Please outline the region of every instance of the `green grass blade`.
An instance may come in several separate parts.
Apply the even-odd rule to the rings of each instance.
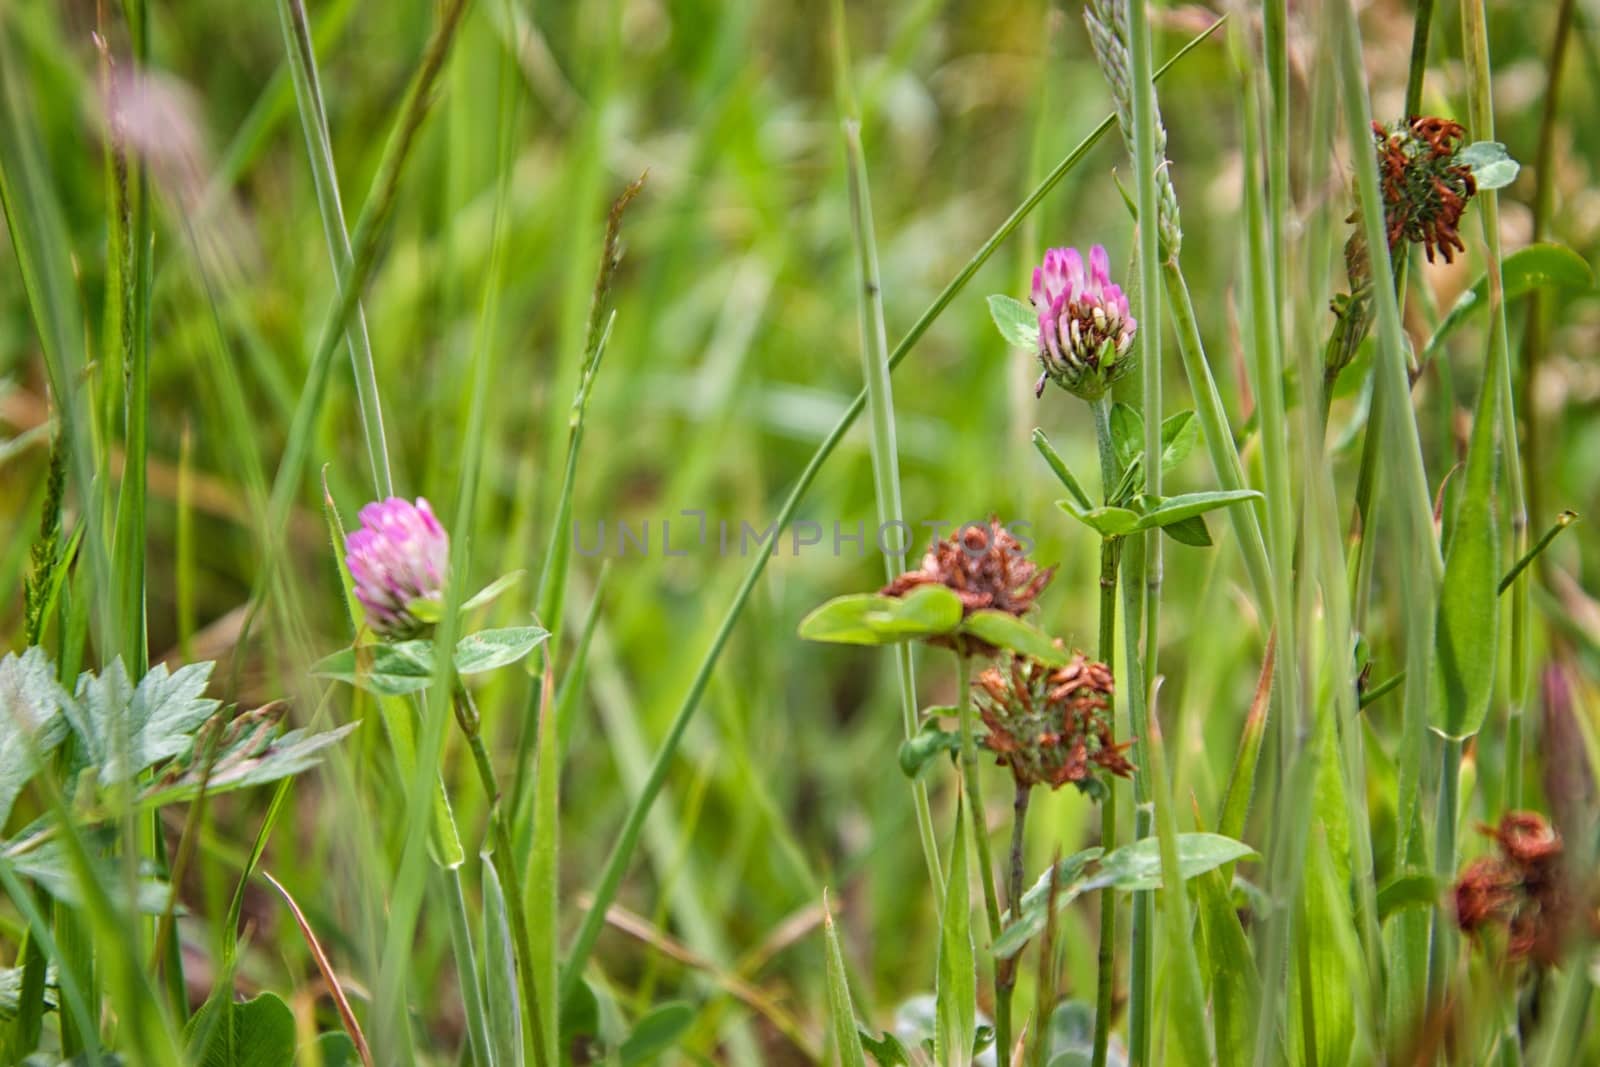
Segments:
[[[936,1001],[935,1060],[946,1067],[967,1067],[972,1061],[972,1049],[976,1025],[976,963],[971,924],[970,882],[967,838],[964,825],[966,812],[958,806],[940,933],[935,993]]]
[[[847,974],[826,890],[823,897],[823,913],[826,959],[826,971],[830,1020],[835,1046],[838,1052],[840,1067],[866,1067],[865,1053],[857,1027],[856,1018],[850,994]]]
[[[507,914],[506,902],[492,855],[485,853],[481,855],[483,875],[483,935],[486,1013],[491,1036],[493,1053],[491,1062],[498,1067],[520,1067],[524,1063],[520,1005],[515,958],[516,951]]]
[[[313,178],[319,212],[336,286],[350,273],[353,258],[350,238],[346,228],[312,36],[302,0],[278,0],[277,4],[291,78]],[[366,446],[378,498],[390,497],[394,492],[372,351],[365,312],[357,295],[350,313],[347,335]]]
[[[871,434],[871,454],[879,529],[904,522],[904,517],[881,280],[865,158],[858,121],[845,122],[844,137],[850,195],[852,230],[855,239],[862,366]],[[942,884],[937,845],[926,785],[921,779],[911,779],[913,805],[926,866],[937,903],[942,903]],[[912,644],[900,643],[894,650],[903,730],[908,740],[918,731],[918,710]],[[886,576],[891,579],[906,568],[904,546],[895,546],[903,550],[883,554]],[[836,4],[836,22],[843,19]]]

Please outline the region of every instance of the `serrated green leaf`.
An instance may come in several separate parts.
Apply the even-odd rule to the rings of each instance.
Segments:
[[[912,590],[902,597],[891,597],[878,594],[853,594],[830,600],[808,614],[800,623],[798,634],[804,639],[821,642],[866,645],[883,645],[952,633],[961,622],[962,606],[956,594],[943,585],[923,585]]]
[[[945,1067],[968,1067],[972,1061],[972,1038],[976,1028],[976,963],[970,923],[970,891],[967,855],[969,844],[965,828],[966,816],[962,808],[958,808],[948,876],[937,958],[936,991],[935,1061]]]
[[[197,732],[189,751],[161,768],[139,796],[138,802],[146,808],[187,801],[198,795],[203,784],[208,795],[233,791],[300,774],[319,763],[322,751],[348,735],[358,724],[350,723],[328,731],[312,732],[300,729],[280,733],[287,704],[278,702],[224,719],[227,712],[218,713]],[[212,752],[211,732],[221,731]]]
[[[57,682],[55,667],[42,649],[36,646],[26,649],[20,656],[8,652],[0,662],[0,825],[4,825],[17,797],[38,770],[40,757],[57,746],[67,733],[67,721],[63,713],[68,697]]]
[[[841,1067],[865,1067],[865,1054],[848,985],[848,979],[838,938],[826,892],[823,894],[823,910],[826,969],[830,1024]]]
[[[201,1067],[282,1067],[295,1061],[296,1032],[293,1014],[284,1002],[273,993],[262,993],[250,1000],[225,1005],[212,998],[191,1018],[185,1028],[186,1038],[204,1037],[204,1048],[191,1050],[190,1061]],[[225,1017],[212,1022],[212,1016],[221,1010]]]
[[[1152,505],[1138,518],[1135,529],[1149,529],[1167,526],[1233,504],[1262,499],[1262,494],[1253,490],[1213,490],[1185,494],[1164,498]]]
[[[1006,295],[996,294],[988,297],[988,306],[994,324],[1008,345],[1015,348],[1032,351],[1039,346],[1039,323],[1038,314],[1031,306]]]
[[[1200,436],[1200,425],[1193,410],[1184,410],[1163,420],[1161,432],[1163,472],[1169,471],[1182,462],[1192,451]]]
[[[1571,249],[1558,243],[1537,243],[1504,257],[1502,271],[1505,299],[1511,301],[1537,288],[1562,288],[1586,290],[1594,286],[1593,273],[1587,261]],[[1461,294],[1424,346],[1420,359],[1425,362],[1432,358],[1443,341],[1470,317],[1488,306],[1489,279],[1486,273]]]
[[[1057,506],[1098,533],[1104,538],[1123,536],[1139,528],[1140,515],[1130,509],[1112,506],[1085,508],[1073,500],[1057,501]]]
[[[1479,141],[1466,146],[1457,153],[1453,163],[1469,167],[1478,191],[1499,189],[1509,185],[1516,179],[1521,167],[1508,153],[1503,143],[1490,141]]]
[[[317,662],[310,670],[313,675],[345,682],[381,695],[394,696],[419,691],[431,684],[433,673],[433,644],[429,639],[399,642],[368,644],[340,650]],[[549,637],[548,632],[538,625],[478,631],[462,637],[456,646],[455,661],[457,672],[464,675],[484,672],[518,662]]]
[[[128,780],[150,767],[184,753],[192,746],[194,732],[216,712],[219,702],[203,696],[214,665],[208,662],[186,665],[171,673],[163,663],[152,668],[135,688],[130,682],[120,657],[97,676],[87,671],[79,677],[75,694],[64,710],[79,738],[86,763],[96,768],[100,783],[108,785]]]

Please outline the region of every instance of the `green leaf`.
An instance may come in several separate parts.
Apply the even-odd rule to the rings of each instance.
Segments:
[[[355,722],[322,733],[299,730],[280,733],[287,705],[281,701],[229,717],[229,711],[218,712],[196,734],[190,750],[161,768],[139,796],[141,805],[156,806],[186,801],[197,795],[203,783],[208,795],[236,790],[296,775],[318,764],[321,752],[356,729]],[[221,734],[213,743],[212,734]]]
[[[865,1067],[865,1052],[860,1038],[841,949],[826,892],[824,891],[823,910],[827,984],[830,1022],[841,1067]]]
[[[1085,890],[1109,887],[1125,891],[1157,890],[1162,888],[1158,838],[1151,836],[1119,848],[1101,859],[1098,871],[1083,885]],[[1242,842],[1214,833],[1192,832],[1177,835],[1178,866],[1181,878],[1186,881],[1223,865],[1256,855],[1255,850]]]
[[[885,1031],[879,1036],[858,1028],[857,1035],[864,1049],[880,1067],[913,1067],[913,1061],[910,1053],[898,1037],[891,1031]]]
[[[67,733],[67,721],[62,712],[68,696],[56,681],[55,667],[42,649],[36,646],[26,649],[20,657],[8,652],[0,662],[0,826],[4,825],[18,795],[38,770],[38,758],[57,746]]]
[[[498,1066],[519,1067],[523,1062],[523,1034],[514,946],[504,894],[492,854],[481,853],[483,888],[483,924],[484,988],[488,1019],[488,1029]]]
[[[603,1051],[600,1001],[587,980],[580,978],[560,1006],[560,1021],[559,1026],[563,1065],[598,1063],[603,1057]]]
[[[1066,652],[1047,634],[1008,612],[987,609],[974,612],[962,622],[961,631],[995,646],[1029,656],[1051,666],[1064,666],[1069,658]]]
[[[463,603],[459,609],[463,612],[467,612],[490,603],[505,591],[519,582],[526,574],[525,570],[519,569],[503,575],[487,585]]]
[[[991,316],[1001,335],[1011,347],[1031,351],[1037,349],[1039,342],[1039,314],[1029,305],[1006,295],[996,294],[988,297],[988,304]]]
[[[395,696],[422,690],[432,683],[433,671],[433,644],[429,639],[399,642],[367,644],[340,650],[317,662],[310,670],[313,675],[342,681],[380,695]],[[455,654],[456,670],[464,675],[484,672],[517,662],[548,638],[548,632],[537,625],[480,631],[464,636],[457,644]]]
[[[1214,1038],[1219,1063],[1235,1063],[1247,1061],[1252,1054],[1259,993],[1259,980],[1250,946],[1229,893],[1222,868],[1204,873],[1196,879],[1197,910],[1207,963],[1202,972],[1208,977]]]
[[[959,751],[960,741],[958,732],[941,729],[937,720],[929,719],[916,734],[902,742],[898,751],[898,762],[903,773],[909,778],[917,778],[940,753],[953,753]]]
[[[696,1014],[695,1009],[686,1002],[674,1001],[657,1006],[643,1016],[620,1046],[619,1054],[624,1067],[656,1062],[666,1052],[671,1049],[693,1022]]]
[[[1469,167],[1478,191],[1499,189],[1509,185],[1516,179],[1521,166],[1510,157],[1503,143],[1488,141],[1479,141],[1466,146],[1457,153],[1453,163]]]
[[[1144,444],[1143,418],[1140,412],[1126,404],[1118,402],[1113,405],[1110,417],[1110,423],[1113,446],[1121,465],[1125,469],[1134,463],[1135,459],[1142,455]]]
[[[1050,869],[1046,868],[1031,888],[1024,893],[1020,903],[1008,915],[1010,921],[991,948],[996,958],[1009,958],[1015,955],[1034,937],[1045,929],[1050,896]],[[1100,858],[1104,850],[1094,846],[1064,858],[1055,865],[1057,886],[1056,895],[1056,912],[1061,912],[1083,892],[1082,875],[1088,864]]]
[[[1195,515],[1170,523],[1164,524],[1161,528],[1164,533],[1179,543],[1193,547],[1210,547],[1213,543],[1203,516]]]
[[[1430,726],[1445,737],[1462,740],[1476,733],[1486,717],[1493,692],[1499,633],[1498,588],[1501,573],[1499,527],[1494,501],[1497,461],[1498,382],[1489,374],[1481,384],[1468,451],[1465,483],[1446,554],[1435,632],[1434,676],[1429,703]]]
[[[1094,506],[1079,482],[1053,447],[1042,430],[1035,428],[1032,434],[1032,440],[1036,449],[1045,460],[1048,466],[1072,497],[1075,504],[1086,511]]]
[[[85,907],[87,897],[82,891],[78,870],[65,843],[59,838],[41,840],[25,830],[18,841],[3,844],[4,856],[16,874],[28,878],[55,898],[75,907]],[[142,914],[160,914],[166,909],[171,887],[155,876],[153,866],[143,861],[136,889],[135,909]],[[120,875],[113,878],[98,870],[94,872],[102,884],[102,891],[113,900],[124,900],[124,883]],[[98,847],[111,845],[116,839],[110,831],[102,829],[77,831]]]
[[[359,1067],[361,1060],[352,1039],[343,1032],[334,1031],[320,1034],[316,1041],[318,1061],[322,1067]]]
[[[295,1061],[295,1022],[292,1012],[282,1000],[272,993],[263,993],[250,1000],[223,1006],[214,996],[190,1019],[185,1029],[186,1037],[205,1036],[203,1049],[192,1050],[189,1061],[201,1067],[282,1067]],[[218,1011],[223,1011],[225,1016],[213,1025],[211,1016]]]
[[[1315,1049],[1306,1048],[1307,1028],[1298,1025],[1289,1027],[1289,1050],[1295,1063],[1334,1063],[1367,1062],[1371,1056],[1353,1055],[1361,1006],[1366,1002],[1365,977],[1355,936],[1355,924],[1346,883],[1337,876],[1326,836],[1314,832],[1307,851],[1302,925],[1297,930],[1299,942],[1293,950],[1309,957],[1307,966],[1290,966],[1290,1018],[1299,1019],[1308,1009],[1314,1021]]]
[[[64,710],[81,740],[85,763],[96,768],[101,785],[109,785],[128,780],[154,765],[189,751],[195,731],[215,714],[220,702],[203,697],[214,665],[209,662],[190,664],[170,673],[164,663],[155,665],[135,687],[131,684],[120,657],[97,676],[87,671],[79,677],[75,697]]]
[[[482,673],[518,662],[548,638],[549,632],[537,625],[477,631],[462,637],[457,643],[454,655],[456,670],[462,674]]]
[[[1593,274],[1586,260],[1568,247],[1555,243],[1540,243],[1529,246],[1503,258],[1502,267],[1505,300],[1513,300],[1535,289],[1553,287],[1587,290],[1594,286]],[[1420,357],[1426,363],[1450,334],[1474,314],[1488,306],[1489,281],[1486,273],[1460,295],[1427,342]]]
[[[1135,528],[1141,530],[1168,526],[1225,506],[1264,498],[1260,492],[1252,490],[1213,490],[1185,494],[1164,498],[1150,506],[1138,519]]]
[[[1376,901],[1380,920],[1385,919],[1399,910],[1418,907],[1431,908],[1439,901],[1440,887],[1438,880],[1432,873],[1414,871],[1394,877],[1378,890]]]
[[[937,956],[936,993],[935,1061],[945,1067],[969,1067],[972,1061],[972,1037],[976,1029],[976,963],[970,923],[970,890],[968,870],[968,839],[964,826],[966,813],[958,807]]]
[[[1184,410],[1163,420],[1161,432],[1162,450],[1161,466],[1164,472],[1169,471],[1179,464],[1190,454],[1200,437],[1200,425],[1193,410]]]
[[[1140,517],[1138,513],[1126,508],[1111,506],[1084,508],[1072,500],[1057,501],[1057,506],[1106,538],[1122,536],[1139,528]]]
[[[821,642],[866,645],[883,645],[952,633],[961,622],[962,606],[956,594],[943,585],[923,585],[912,590],[902,597],[891,597],[878,594],[853,594],[830,600],[808,614],[800,623],[799,634],[804,639]]]

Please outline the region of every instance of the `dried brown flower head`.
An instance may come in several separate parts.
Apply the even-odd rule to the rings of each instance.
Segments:
[[[1506,950],[1510,959],[1530,959],[1547,966],[1559,963],[1573,928],[1587,914],[1591,926],[1595,919],[1591,896],[1591,888],[1576,884],[1566,866],[1561,837],[1542,816],[1529,811],[1506,812],[1497,826],[1481,828],[1495,840],[1499,857],[1483,857],[1464,869],[1455,886],[1457,924],[1464,932],[1475,933],[1500,925],[1507,933]]]
[[[1089,660],[1079,652],[1066,667],[1052,668],[1032,658],[1010,654],[1003,663],[984,670],[975,681],[975,703],[988,731],[984,743],[1022,786],[1041,784],[1056,788],[1070,782],[1089,792],[1095,791],[1094,768],[1126,778],[1134,769],[1123,753],[1128,745],[1114,742],[1111,717],[1112,675],[1108,665]]]
[[[1517,902],[1518,879],[1514,871],[1499,859],[1492,857],[1481,857],[1463,870],[1454,888],[1455,912],[1458,925],[1463,932],[1473,933],[1490,924],[1508,922]]]
[[[1415,117],[1387,129],[1374,121],[1373,125],[1385,211],[1388,242],[1392,252],[1404,241],[1423,244],[1428,260],[1433,263],[1436,250],[1448,264],[1456,252],[1466,249],[1457,229],[1467,202],[1477,191],[1470,168],[1454,161],[1465,140],[1465,130],[1455,121],[1429,116]]]
[[[885,595],[899,597],[923,585],[944,585],[956,593],[962,604],[964,617],[980,610],[994,609],[1018,616],[1025,614],[1054,575],[1055,567],[1041,568],[1027,557],[1022,543],[996,518],[992,516],[986,524],[968,523],[948,538],[933,543],[923,557],[920,568],[899,575],[880,591]],[[996,648],[967,634],[960,650],[970,654],[994,654]]]

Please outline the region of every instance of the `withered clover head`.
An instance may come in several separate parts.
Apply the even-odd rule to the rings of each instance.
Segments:
[[[1471,168],[1457,158],[1466,138],[1460,123],[1432,116],[1415,117],[1387,128],[1376,122],[1372,123],[1385,208],[1387,239],[1392,252],[1404,241],[1422,244],[1429,262],[1433,262],[1436,250],[1448,264],[1456,252],[1466,250],[1458,228],[1467,203],[1478,190]]]
[[[1111,724],[1113,683],[1110,667],[1077,654],[1065,667],[1053,668],[1029,657],[1009,653],[1004,661],[983,671],[974,683],[974,701],[987,730],[983,744],[996,755],[998,764],[1009,767],[1019,786],[1046,785],[1054,789],[1070,782],[1091,795],[1100,795],[1104,787],[1093,775],[1096,768],[1116,776],[1129,777],[1134,767],[1123,754],[1128,745],[1114,743]]]
[[[1481,828],[1496,841],[1498,855],[1480,858],[1463,870],[1453,889],[1457,925],[1469,935],[1500,927],[1506,931],[1506,955],[1513,960],[1530,958],[1543,965],[1556,965],[1564,954],[1574,927],[1586,917],[1592,928],[1596,920],[1592,897],[1593,888],[1573,878],[1565,863],[1562,838],[1543,816],[1529,811],[1514,811],[1504,814],[1497,826]]]
[[[1054,575],[1055,567],[1041,568],[1027,557],[1020,541],[1006,529],[997,517],[991,516],[987,523],[968,523],[950,537],[933,543],[926,552],[918,569],[902,573],[881,589],[883,596],[901,597],[920,586],[941,584],[955,592],[961,603],[964,618],[979,610],[993,609],[1019,617],[1025,614]],[[970,634],[956,638],[963,643],[959,650],[971,654],[993,655],[997,649]],[[940,638],[935,643],[950,644],[950,639]]]

